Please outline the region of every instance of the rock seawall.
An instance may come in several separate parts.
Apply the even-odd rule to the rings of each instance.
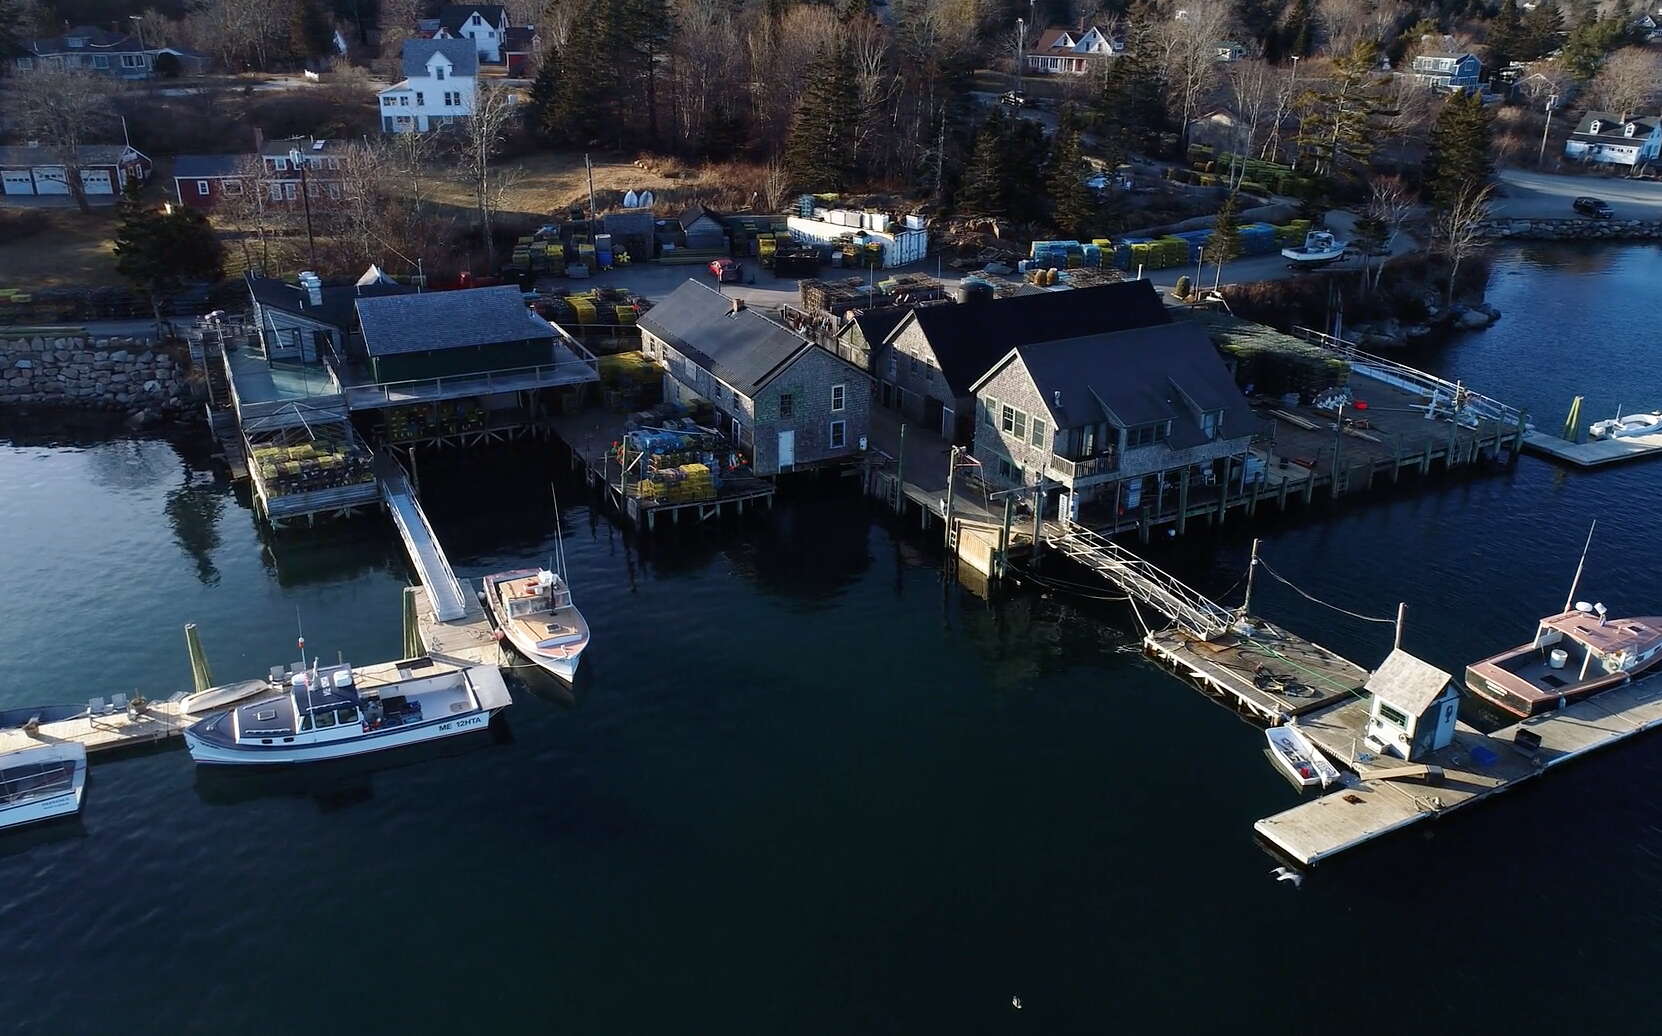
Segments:
[[[149,421],[179,411],[189,400],[185,368],[168,353],[128,338],[34,337],[0,337],[0,405],[52,405],[128,411]]]
[[[1662,221],[1619,219],[1598,220],[1590,219],[1542,219],[1513,218],[1481,220],[1475,227],[1481,236],[1497,239],[1572,240],[1662,240]]]

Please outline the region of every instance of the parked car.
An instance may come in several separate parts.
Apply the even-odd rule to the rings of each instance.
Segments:
[[[1024,93],[1020,91],[1009,91],[1000,96],[1000,103],[1014,107],[1021,107],[1026,105],[1027,101]]]
[[[1611,207],[1604,201],[1596,198],[1583,196],[1575,198],[1572,204],[1575,211],[1581,214],[1597,219],[1610,219],[1613,215]]]

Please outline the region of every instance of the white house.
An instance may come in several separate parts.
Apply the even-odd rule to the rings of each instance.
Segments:
[[[1397,647],[1367,681],[1364,688],[1371,696],[1370,709],[1364,737],[1370,748],[1412,761],[1447,746],[1453,739],[1458,709],[1459,689],[1449,674]]]
[[[1117,42],[1097,27],[1088,26],[1082,28],[1050,27],[1043,30],[1023,60],[1027,72],[1083,75],[1090,71],[1094,63],[1111,57],[1123,50],[1123,42]]]
[[[402,70],[406,78],[379,93],[383,132],[425,132],[472,114],[479,60],[473,43],[465,40],[412,39],[403,43]]]
[[[466,39],[474,42],[480,62],[500,63],[504,60],[502,48],[509,26],[503,5],[445,5],[440,12],[434,39]]]
[[[1566,140],[1564,153],[1566,157],[1586,162],[1612,165],[1635,166],[1662,158],[1662,120],[1654,116],[1643,115],[1622,119],[1616,113],[1589,111]]]

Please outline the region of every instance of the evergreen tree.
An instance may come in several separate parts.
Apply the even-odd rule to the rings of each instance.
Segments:
[[[1213,230],[1205,246],[1205,256],[1211,258],[1217,266],[1219,281],[1225,263],[1240,256],[1243,251],[1238,215],[1239,209],[1237,195],[1231,191],[1214,219]]]
[[[534,135],[553,141],[560,140],[559,106],[562,93],[561,66],[561,55],[556,47],[550,46],[543,53],[539,61],[537,73],[533,81],[525,111],[526,129]]]
[[[1004,161],[1005,132],[1001,114],[987,119],[977,134],[970,162],[966,168],[955,201],[956,212],[969,216],[1004,216],[1008,213],[1005,204],[1005,188],[1007,173]]]
[[[1597,73],[1610,52],[1631,41],[1633,34],[1631,26],[1618,17],[1601,21],[1595,21],[1579,25],[1569,33],[1559,59],[1564,68],[1581,81],[1589,80]]]
[[[288,31],[288,48],[291,56],[302,61],[328,53],[332,47],[333,28],[330,13],[320,0],[295,0],[290,12]]]
[[[1489,116],[1476,92],[1462,91],[1450,96],[1437,116],[1431,131],[1424,171],[1427,196],[1434,207],[1446,210],[1460,198],[1485,183],[1493,172],[1490,145],[1491,130]]]
[[[1309,109],[1301,121],[1298,142],[1301,156],[1317,174],[1339,175],[1364,169],[1375,151],[1380,133],[1378,121],[1383,111],[1376,89],[1379,65],[1377,46],[1370,41],[1364,41],[1334,61],[1333,74],[1322,91],[1311,95]]]
[[[1287,29],[1285,34],[1288,41],[1283,53],[1288,57],[1297,56],[1302,58],[1308,56],[1312,53],[1316,17],[1312,0],[1295,0],[1288,17]]]
[[[1165,100],[1150,47],[1126,50],[1109,62],[1095,106],[1095,113],[1103,141],[1114,153],[1111,157],[1116,159],[1133,150],[1146,150],[1149,139],[1165,125]]]
[[[807,84],[798,102],[783,157],[793,190],[807,192],[842,191],[851,185],[855,177],[857,158],[849,144],[854,135],[854,114],[857,102],[857,89],[852,68],[841,44],[825,45],[807,73]]]
[[[118,222],[114,242],[116,271],[149,299],[159,328],[163,300],[182,289],[188,281],[218,281],[223,275],[223,247],[211,224],[199,210],[179,205],[165,212],[140,201],[138,180],[131,181],[117,209]]]
[[[1518,55],[1524,40],[1524,29],[1522,16],[1515,0],[1504,0],[1488,28],[1487,40],[1488,48],[1488,66],[1495,70],[1505,68],[1512,60],[1519,60]]]
[[[1011,219],[1026,222],[1042,221],[1048,217],[1046,174],[1050,156],[1050,143],[1042,125],[1034,120],[1016,118],[1004,121],[1006,131],[1003,144],[1005,177],[1003,187],[1005,210]]]
[[[1053,221],[1065,237],[1082,238],[1088,236],[1097,219],[1097,208],[1093,192],[1084,182],[1090,171],[1082,153],[1081,134],[1072,106],[1063,107],[1059,127],[1055,137],[1047,179],[1049,194],[1053,203]]]
[[[1563,17],[1556,5],[1549,2],[1542,2],[1523,15],[1520,35],[1513,59],[1523,61],[1535,60],[1557,49],[1564,28]]]

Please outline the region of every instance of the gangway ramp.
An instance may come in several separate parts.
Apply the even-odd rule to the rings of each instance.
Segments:
[[[442,622],[449,622],[463,618],[469,611],[469,594],[455,575],[402,467],[390,452],[382,451],[375,459],[375,470],[383,499],[402,538],[408,554],[424,587],[434,618]]]
[[[1137,601],[1157,610],[1197,637],[1206,640],[1227,633],[1235,620],[1234,614],[1132,552],[1076,523],[1066,521],[1047,526],[1045,539],[1048,545],[1099,574]]]

